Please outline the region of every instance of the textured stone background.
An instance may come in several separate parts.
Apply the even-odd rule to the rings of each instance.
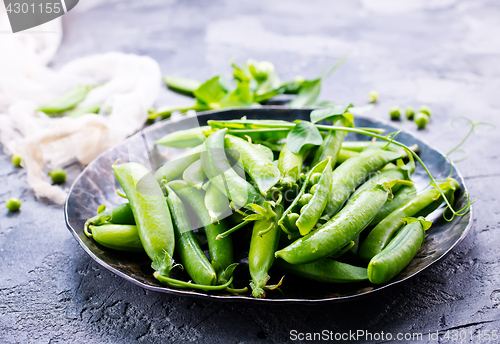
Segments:
[[[462,116],[498,124],[500,76],[500,4],[496,1],[457,1],[453,0],[403,1],[179,1],[85,0],[64,17],[65,34],[62,46],[54,64],[56,68],[76,57],[115,50],[148,55],[159,61],[163,73],[205,79],[216,73],[229,72],[228,63],[233,57],[243,61],[250,57],[272,61],[284,79],[300,75],[313,78],[347,52],[350,58],[324,85],[321,98],[343,102],[365,103],[368,90],[375,89],[381,93],[380,102],[370,115],[386,119],[388,107],[396,104],[429,105],[435,110],[431,125],[417,134],[445,152],[455,145],[469,129],[460,121],[454,128],[449,124],[454,117]],[[338,332],[365,330],[372,332],[432,332],[450,329],[466,330],[469,343],[486,342],[479,336],[484,330],[500,330],[500,261],[498,251],[500,220],[497,200],[500,178],[498,149],[500,142],[498,131],[480,130],[466,145],[469,157],[458,165],[476,202],[474,226],[466,239],[444,260],[403,284],[359,301],[321,306],[284,306],[276,307],[202,302],[144,291],[112,274],[92,261],[65,229],[62,207],[36,201],[27,187],[25,170],[13,168],[6,156],[0,155],[0,204],[10,197],[20,197],[23,203],[22,210],[14,215],[0,207],[0,343],[61,343],[65,342],[136,343],[194,342],[213,343],[245,343],[288,342],[291,329],[303,332],[327,330]],[[158,105],[188,101],[165,90]],[[73,165],[67,187],[82,167]],[[401,126],[416,132],[413,122]],[[440,343],[455,342],[442,337]]]

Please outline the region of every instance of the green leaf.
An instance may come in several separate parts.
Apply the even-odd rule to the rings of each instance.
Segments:
[[[321,87],[321,78],[310,81],[304,81],[296,97],[289,103],[289,107],[294,108],[299,108],[307,106],[311,106],[314,105],[320,93]]]
[[[199,102],[209,105],[213,103],[219,103],[226,94],[227,93],[224,87],[221,85],[219,76],[217,76],[211,79],[210,79],[204,83],[199,87],[193,93]]]
[[[174,264],[174,261],[170,255],[166,252],[165,253],[165,257],[161,258],[156,255],[155,256],[151,265],[151,267],[161,275],[169,277],[168,276],[173,267],[178,266]]]
[[[312,123],[316,123],[323,120],[334,121],[339,119],[338,115],[342,115],[351,107],[353,107],[353,104],[345,105],[341,105],[339,104],[334,106],[327,108],[315,110],[311,112],[310,117]]]
[[[252,105],[253,101],[253,97],[250,91],[248,82],[239,82],[237,88],[231,93],[226,95],[220,102],[220,108],[229,107],[244,106],[248,106]]]
[[[306,121],[300,121],[290,132],[287,137],[287,144],[289,148],[293,153],[298,154],[300,150],[303,146],[308,144],[315,145],[320,145],[323,141],[321,134],[315,125],[310,122]]]

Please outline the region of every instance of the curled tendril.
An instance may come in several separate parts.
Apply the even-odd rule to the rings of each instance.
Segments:
[[[467,140],[470,136],[470,135],[474,133],[476,127],[479,126],[485,126],[490,127],[490,131],[496,128],[497,127],[493,124],[485,122],[481,122],[473,121],[466,117],[462,116],[456,118],[454,118],[450,124],[454,127],[456,121],[462,119],[468,122],[471,126],[469,131],[463,139],[453,148],[445,155],[448,156],[459,149]]]

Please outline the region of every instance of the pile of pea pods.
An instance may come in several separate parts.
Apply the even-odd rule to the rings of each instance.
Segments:
[[[153,173],[140,164],[131,162],[111,166],[128,202],[109,210],[101,205],[97,214],[85,223],[85,234],[107,249],[146,253],[151,259],[155,279],[170,288],[245,295],[250,293],[257,298],[261,298],[287,281],[281,276],[288,274],[323,283],[363,283],[384,284],[397,276],[410,262],[425,241],[425,231],[433,224],[424,218],[445,203],[451,208],[459,182],[450,178],[440,183],[433,182],[429,188],[417,193],[411,178],[415,168],[416,146],[408,147],[374,129],[353,127],[353,117],[347,107],[338,113],[312,111],[310,121],[246,120],[209,121],[207,126],[170,133],[157,141],[157,145],[185,149],[184,153],[169,161]],[[235,285],[232,274],[237,269],[248,269],[250,278],[249,285]],[[344,135],[349,131],[368,135],[366,141],[344,141]],[[190,279],[183,280],[172,278],[171,270],[184,268]],[[332,125],[318,124],[319,120],[325,120]],[[273,286],[269,283],[273,266]]]

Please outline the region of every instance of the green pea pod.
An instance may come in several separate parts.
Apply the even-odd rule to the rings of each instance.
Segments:
[[[97,242],[103,246],[116,250],[132,252],[145,252],[138,233],[137,226],[133,225],[104,224],[99,226],[90,225],[91,237]]]
[[[115,175],[120,185],[123,189],[129,201],[143,246],[145,251],[152,260],[157,259],[163,260],[165,253],[171,256],[173,255],[175,243],[174,231],[169,209],[167,205],[161,188],[148,169],[140,164],[131,162],[112,166]]]
[[[229,201],[226,195],[220,192],[220,190],[211,182],[206,191],[205,198],[205,205],[207,209],[212,222],[216,222],[221,219],[225,218],[231,214]]]
[[[405,218],[416,216],[426,216],[438,208],[444,201],[438,189],[431,189],[420,194],[415,197],[402,206],[391,213],[374,227],[360,246],[359,255],[362,259],[368,261],[383,250],[387,245],[396,232],[400,229],[404,222]],[[450,178],[448,181],[438,185],[444,193],[449,200],[459,186],[456,180]]]
[[[312,168],[307,174],[304,182],[301,188],[295,198],[283,214],[281,218],[279,219],[278,224],[283,230],[286,233],[290,235],[294,234],[298,229],[296,226],[296,222],[301,215],[294,215],[293,218],[293,223],[286,223],[291,221],[285,221],[285,220],[289,214],[296,214],[295,211],[300,205],[300,201],[305,193],[308,187],[310,187],[312,175],[323,172],[329,161],[329,159],[325,159],[325,160],[319,163]],[[289,220],[292,219],[290,216]],[[286,197],[286,191],[285,194]]]
[[[290,130],[289,128],[269,128],[267,129],[229,129],[228,133],[235,136],[242,138],[250,137],[253,142],[258,141],[266,141],[277,142],[287,137]]]
[[[62,113],[63,112],[72,109],[77,106],[80,102],[84,100],[88,93],[92,88],[92,86],[87,86],[79,85],[51,101],[40,106],[38,110],[43,112],[50,116],[50,115]]]
[[[197,189],[201,189],[204,183],[207,179],[201,164],[201,160],[197,160],[189,166],[186,169],[183,174],[183,177],[184,181],[190,185],[196,187]]]
[[[165,76],[164,81],[167,87],[175,92],[187,95],[194,97],[194,91],[200,87],[202,83],[196,80],[181,77]]]
[[[184,267],[189,276],[198,284],[207,285],[215,285],[217,281],[216,272],[204,254],[195,237],[193,231],[190,221],[185,208],[179,197],[178,197],[167,184],[166,188],[168,193],[167,200],[174,222],[174,226],[177,251]]]
[[[342,144],[342,149],[356,152],[360,152],[366,149],[377,148],[381,148],[388,147],[387,149],[394,151],[402,151],[402,148],[393,144],[389,144],[384,141],[344,141]],[[416,144],[410,147],[412,151],[417,152],[419,147]]]
[[[87,220],[85,224],[85,232],[87,227],[91,225],[102,225],[106,223],[118,224],[131,225],[135,225],[135,221],[133,213],[129,203],[126,203],[119,205],[108,211],[99,212],[97,215]]]
[[[233,170],[225,154],[224,143],[224,138],[228,129],[223,129],[215,132],[210,135],[205,142],[206,150],[201,155],[201,160],[204,171],[210,181],[214,185],[233,202],[240,207],[245,207],[252,203],[263,204],[264,198],[255,188]]]
[[[67,115],[68,117],[75,118],[81,117],[82,115],[89,114],[95,114],[99,112],[102,105],[98,104],[89,104],[91,105],[80,106],[82,107],[77,107],[70,111]]]
[[[155,178],[160,184],[162,180],[170,181],[175,179],[181,176],[184,172],[191,164],[200,159],[201,153],[205,148],[204,143],[198,146],[189,150],[169,161],[159,168],[154,174]]]
[[[375,172],[370,178],[359,187],[356,190],[351,196],[352,198],[364,190],[371,188],[377,184],[385,183],[389,183],[396,180],[411,180],[411,174],[413,174],[415,167],[414,162],[410,161],[407,165],[402,166],[388,169],[384,171],[379,172]],[[393,193],[397,192],[404,184],[396,183],[392,188]]]
[[[432,222],[426,221],[422,217],[418,219],[413,218],[409,219],[405,219],[406,224],[396,235],[384,249],[370,260],[367,270],[369,281],[375,284],[381,284],[387,282],[400,273],[410,262],[413,259],[425,240],[425,231],[431,226]]]
[[[395,210],[402,206],[415,197],[416,197],[417,193],[415,186],[407,186],[403,186],[395,193],[393,198],[387,201],[379,212],[375,217],[370,224],[370,226],[375,226],[391,213]]]
[[[327,135],[324,139],[322,144],[319,146],[312,163],[312,165],[316,165],[318,162],[322,161],[328,157],[332,157],[332,166],[335,167],[338,155],[345,135],[344,131],[337,130],[335,131],[329,131]],[[330,119],[334,121],[334,126],[354,126],[352,120],[352,115],[349,116],[345,115],[337,115]]]
[[[317,184],[317,188],[309,202],[304,207],[302,211],[301,209],[300,215],[296,223],[297,226],[301,235],[305,235],[308,233],[314,228],[322,214],[328,202],[332,188],[332,157],[327,157],[328,161]]]
[[[240,138],[230,135],[225,135],[224,141],[230,155],[235,159],[240,162],[245,170],[254,181],[262,194],[266,195],[270,188],[274,186],[280,179],[280,170],[274,165],[272,160],[264,153],[254,145]]]
[[[281,260],[275,261],[275,266],[279,269],[297,276],[316,281],[328,283],[343,283],[360,282],[368,280],[367,269],[360,267],[353,266],[348,264],[336,261],[329,258],[325,258],[312,263],[293,265]]]
[[[221,220],[217,223],[212,223],[211,218],[205,205],[205,199],[203,191],[191,187],[182,181],[176,180],[167,184],[180,198],[187,202],[194,211],[200,220],[205,230],[211,259],[212,261],[216,261],[225,269],[231,264],[233,263],[233,251],[232,240],[230,236],[223,239],[217,240],[216,236],[228,230],[225,220]]]
[[[340,149],[338,154],[336,162],[338,166],[339,165],[351,158],[358,156],[359,154],[358,152],[342,149]]]
[[[337,213],[347,200],[352,192],[370,173],[379,169],[391,161],[401,158],[404,154],[378,149],[370,149],[372,150],[364,151],[357,156],[349,159],[334,170],[332,176],[333,185],[331,195],[324,214],[331,217]]]
[[[274,255],[279,243],[281,231],[276,221],[283,215],[283,207],[279,204],[274,208],[275,216],[273,221],[271,217],[255,221],[252,233],[248,257],[249,265],[249,269],[252,280],[251,284],[253,297],[260,298],[266,297],[264,289],[270,277],[268,273],[275,259]]]
[[[316,230],[309,233],[276,253],[276,258],[281,258],[291,264],[303,264],[310,263],[329,256],[337,252],[362,232],[387,200],[390,191],[390,187],[386,185],[378,185],[373,188],[362,192],[347,203],[345,207],[332,218],[322,226]]]
[[[278,163],[278,167],[281,173],[282,177],[282,183],[289,187],[295,185],[301,171],[302,167],[307,151],[304,146],[297,155],[289,149],[287,144],[285,144],[279,156]]]
[[[272,162],[274,161],[274,155],[272,149],[260,143],[256,144],[254,142],[253,146],[261,152],[266,158]]]
[[[160,140],[155,141],[155,145],[161,145],[169,147],[178,148],[188,148],[195,147],[202,144],[205,140],[205,136],[202,132],[211,130],[211,127],[207,126],[200,126],[202,127],[197,127],[183,130],[179,130],[168,134],[159,139]]]

